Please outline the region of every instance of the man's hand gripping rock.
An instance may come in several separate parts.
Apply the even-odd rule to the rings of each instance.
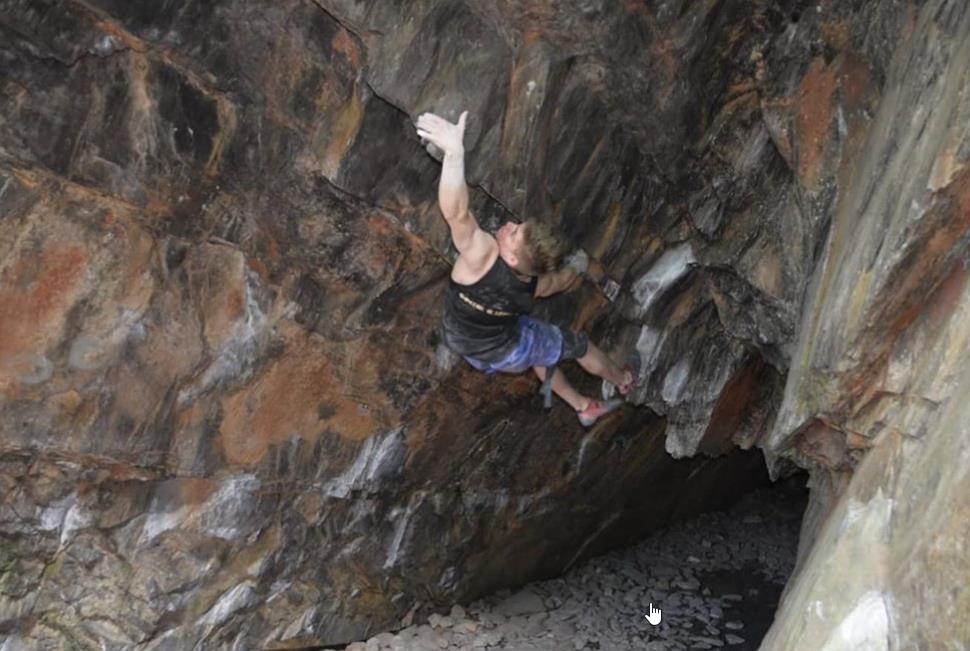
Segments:
[[[445,158],[454,157],[463,158],[463,139],[468,111],[463,111],[460,116],[457,124],[452,123],[441,117],[432,113],[424,113],[419,116],[417,122],[417,134],[420,138],[436,148],[443,153]],[[429,153],[435,157],[435,151],[428,146]]]
[[[433,157],[437,157],[436,153],[442,154],[442,170],[439,182],[439,203],[442,213],[452,230],[452,237],[459,252],[465,252],[468,246],[474,246],[474,234],[479,227],[468,211],[469,198],[465,179],[463,138],[467,116],[466,111],[461,113],[457,123],[452,123],[437,115],[430,113],[421,114],[416,121],[417,134]]]

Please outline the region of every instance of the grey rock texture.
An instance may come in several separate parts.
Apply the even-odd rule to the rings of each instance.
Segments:
[[[970,478],[965,461],[970,444],[967,416],[970,290],[970,219],[966,160],[970,145],[970,66],[970,6],[932,1],[913,13],[889,69],[878,111],[833,215],[830,235],[806,303],[799,340],[779,414],[765,448],[773,454],[785,454],[817,468],[815,498],[803,537],[801,566],[763,649],[960,649],[970,641],[970,629],[963,615],[970,606],[966,580],[970,566],[963,550],[970,537]]]

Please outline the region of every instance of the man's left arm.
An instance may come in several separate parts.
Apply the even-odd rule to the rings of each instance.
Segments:
[[[579,277],[588,267],[588,256],[582,249],[578,249],[565,260],[562,268],[557,271],[539,275],[534,297],[539,298],[547,297],[572,288]]]
[[[539,276],[534,295],[537,298],[544,298],[565,291],[571,287],[575,280],[579,278],[579,273],[574,269],[570,267],[565,267],[557,271],[545,273]]]

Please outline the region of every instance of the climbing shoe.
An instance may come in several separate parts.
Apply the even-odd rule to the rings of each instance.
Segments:
[[[595,400],[591,400],[588,406],[584,410],[577,412],[578,417],[581,423],[585,427],[590,427],[601,417],[613,411],[623,404],[623,399],[618,398],[604,401]]]

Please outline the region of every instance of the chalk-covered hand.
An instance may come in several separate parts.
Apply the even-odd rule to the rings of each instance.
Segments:
[[[578,274],[582,274],[588,269],[589,261],[588,255],[586,253],[583,249],[578,249],[564,259],[563,267],[574,269]]]
[[[416,124],[418,136],[423,140],[433,145],[443,151],[445,155],[463,155],[463,138],[468,111],[463,111],[460,116],[457,124],[452,123],[441,117],[432,113],[424,113],[419,116]]]

